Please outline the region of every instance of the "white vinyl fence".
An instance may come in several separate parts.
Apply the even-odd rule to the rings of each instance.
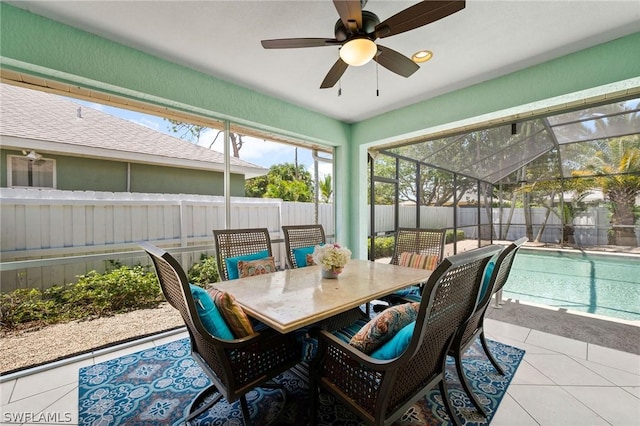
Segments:
[[[42,288],[75,281],[77,276],[92,270],[104,271],[107,260],[116,260],[126,264],[147,263],[145,256],[132,257],[129,252],[139,250],[138,242],[147,241],[159,246],[180,248],[180,260],[185,268],[198,261],[201,253],[213,254],[213,239],[212,230],[224,227],[224,197],[214,196],[66,191],[0,188],[1,258],[3,266],[0,278],[3,292],[24,287]],[[283,267],[285,263],[281,226],[315,223],[314,203],[283,202],[279,200],[231,197],[231,228],[265,227],[270,231],[276,262]],[[334,235],[333,204],[319,204],[318,221],[322,223],[328,236]],[[67,256],[92,256],[87,260],[68,262]],[[12,262],[21,262],[18,269],[7,265]],[[31,260],[38,267],[28,267]]]
[[[90,192],[0,188],[0,270],[1,288],[4,292],[23,287],[40,288],[76,281],[76,277],[91,270],[104,271],[108,259],[126,264],[147,263],[149,259],[139,253],[138,241],[147,241],[172,250],[186,269],[199,260],[201,254],[213,254],[212,230],[224,227],[224,197],[189,195]],[[231,228],[266,227],[270,231],[276,261],[281,268],[285,265],[281,226],[315,223],[314,203],[297,203],[271,199],[231,198]],[[600,208],[587,211],[575,221],[575,241],[582,246],[607,244],[607,232],[610,227],[607,208]],[[493,238],[513,240],[525,235],[523,209],[516,209],[507,233],[504,225],[500,228],[499,209],[495,208],[491,223],[484,209],[480,210],[483,224],[493,223]],[[454,228],[452,207],[420,207],[420,228]],[[471,207],[457,209],[457,228],[464,231],[466,238],[478,238],[478,209]],[[394,206],[375,206],[376,233],[394,231]],[[333,204],[319,204],[318,219],[331,239],[335,232]],[[542,242],[559,242],[561,237],[560,220],[551,214],[541,238]],[[399,206],[399,226],[416,227],[416,206]],[[547,210],[541,208],[533,210],[534,236],[544,221]],[[507,223],[509,211],[504,209],[502,222]],[[68,261],[71,256],[89,256],[83,259]],[[482,232],[483,239],[488,239],[488,232]],[[371,220],[369,215],[361,220]]]

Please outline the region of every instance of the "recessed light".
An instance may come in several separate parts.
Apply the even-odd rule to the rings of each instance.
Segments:
[[[433,57],[433,53],[431,51],[427,50],[420,50],[412,55],[411,59],[416,63],[420,63],[425,62],[429,60]]]

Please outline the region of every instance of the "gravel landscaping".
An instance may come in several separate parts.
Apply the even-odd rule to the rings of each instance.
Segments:
[[[0,335],[0,345],[2,352],[0,359],[0,374],[34,366],[86,352],[117,343],[126,341],[134,338],[167,330],[184,325],[179,312],[164,302],[159,308],[151,309],[144,309],[102,318],[86,321],[80,321],[51,325],[32,331],[5,332]]]

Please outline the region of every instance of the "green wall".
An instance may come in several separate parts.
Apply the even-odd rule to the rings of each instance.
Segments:
[[[221,119],[229,119],[239,123],[336,147],[336,233],[340,242],[349,245],[356,257],[366,257],[366,241],[368,210],[366,206],[366,153],[368,147],[455,126],[460,127],[483,119],[486,114],[506,115],[542,107],[539,102],[561,103],[557,98],[593,88],[600,89],[602,95],[615,89],[615,84],[621,82],[620,88],[629,87],[628,80],[635,79],[632,84],[639,86],[640,66],[640,32],[635,34],[447,94],[350,125],[313,112],[163,60],[4,4],[0,4],[0,52],[3,67],[100,90]]]
[[[181,193],[208,195],[224,195],[223,178],[223,173],[215,173],[199,170],[176,168],[167,168],[159,166],[143,164],[132,164],[131,169],[131,192],[155,192],[172,193],[176,194]],[[231,196],[244,196],[244,179],[242,175],[231,174]]]
[[[178,194],[214,195],[219,196],[224,195],[223,180],[223,174],[219,172],[142,164],[131,162],[131,192]],[[115,161],[47,154],[46,158],[56,160],[56,170],[57,190],[84,191],[127,192],[127,163]],[[22,155],[21,151],[0,150],[0,156],[2,163],[0,167],[0,187],[7,187],[7,177],[6,168],[7,155]],[[244,196],[244,175],[231,174],[231,196]]]
[[[89,191],[126,192],[127,188],[127,164],[118,162],[76,157],[71,157],[52,155],[46,155],[46,158],[56,159],[57,189],[64,190]]]

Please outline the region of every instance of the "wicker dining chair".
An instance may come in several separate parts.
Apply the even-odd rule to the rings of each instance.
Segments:
[[[480,412],[486,417],[486,411],[470,388],[462,366],[462,358],[466,350],[478,337],[487,356],[494,367],[502,376],[504,372],[488,348],[484,332],[484,318],[492,296],[495,292],[503,287],[507,280],[515,257],[521,246],[526,242],[527,238],[523,237],[503,249],[498,255],[488,279],[483,276],[479,299],[471,316],[458,329],[448,353],[454,358],[457,371],[462,386],[476,408]]]
[[[245,256],[264,252],[268,253],[264,257],[273,256],[273,254],[268,228],[250,228],[248,229],[239,229],[213,230],[216,260],[221,280],[226,281],[230,279],[230,274],[226,260],[240,256]]]
[[[413,253],[423,255],[437,256],[436,264],[441,263],[444,253],[446,230],[444,229],[399,228],[396,233],[393,253],[391,258],[390,263],[398,266],[402,253]],[[405,303],[409,301],[418,301],[420,292],[418,287],[412,286],[411,288],[403,290],[382,298],[381,300],[389,305],[401,303]],[[373,306],[374,311],[379,312],[388,307],[384,304],[377,304]]]
[[[192,356],[206,374],[213,384],[201,392],[191,403],[185,423],[189,422],[208,410],[223,397],[230,403],[240,400],[245,426],[252,424],[245,395],[256,387],[281,387],[267,382],[299,362],[301,357],[301,349],[293,334],[281,334],[268,328],[246,337],[232,340],[223,340],[209,333],[205,328],[198,315],[187,277],[179,263],[166,251],[147,243],[139,244],[148,254],[153,262],[162,291],[169,304],[179,311],[185,323],[190,338]],[[207,403],[203,402],[213,394],[213,399]]]
[[[498,246],[488,246],[446,258],[441,262],[425,284],[414,327],[408,346],[399,356],[390,360],[380,360],[370,357],[341,339],[334,333],[324,330],[316,330],[319,345],[318,355],[311,365],[312,421],[316,423],[320,389],[328,391],[370,425],[390,425],[437,384],[443,397],[446,413],[454,424],[461,424],[452,409],[445,380],[446,358],[455,332],[473,311],[479,290],[479,285],[486,265],[493,256],[502,249]]]
[[[404,252],[415,253],[420,254],[438,256],[438,263],[443,259],[446,229],[400,228],[396,233],[393,254],[390,263],[398,266],[400,255]]]
[[[325,232],[322,225],[296,225],[282,226],[284,236],[288,267],[294,269],[300,267],[296,259],[294,250],[327,243],[326,242]]]

